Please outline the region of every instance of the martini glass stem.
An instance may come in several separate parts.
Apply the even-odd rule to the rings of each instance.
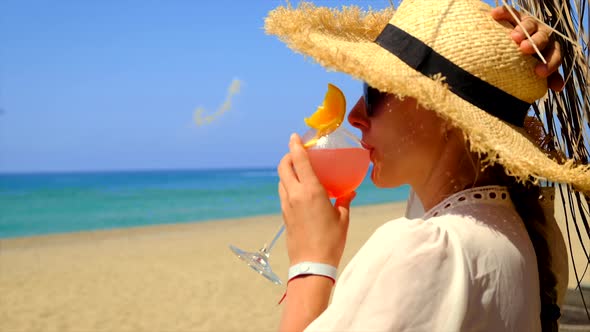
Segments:
[[[274,246],[279,237],[281,236],[285,229],[285,225],[283,224],[282,223],[279,229],[272,240],[268,246],[265,244],[263,248],[261,249],[261,253],[268,257],[270,254],[270,252]]]

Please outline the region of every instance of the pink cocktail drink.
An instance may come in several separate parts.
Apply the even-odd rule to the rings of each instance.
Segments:
[[[333,85],[330,86],[322,104],[311,117],[305,118],[305,122],[310,129],[301,137],[308,154],[313,169],[330,198],[338,198],[354,191],[364,180],[370,164],[370,152],[363,148],[362,142],[342,125],[345,116],[346,100],[341,91]],[[276,284],[282,284],[281,280],[272,270],[268,261],[271,250],[282,233],[286,228],[284,223],[268,245],[264,244],[262,248],[255,252],[245,251],[230,244],[230,248],[236,256],[245,262],[253,269]]]
[[[319,180],[326,190],[331,198],[337,198],[353,191],[362,183],[368,170],[370,161],[370,154],[368,150],[361,148],[337,148],[329,149],[309,149],[308,153],[312,167]]]

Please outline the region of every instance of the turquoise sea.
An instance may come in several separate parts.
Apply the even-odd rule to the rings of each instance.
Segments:
[[[201,170],[98,172],[19,174],[0,174],[0,238],[17,237],[34,235],[172,223],[177,223],[280,213],[280,205],[277,191],[278,177],[275,169],[233,169],[229,170]],[[410,187],[387,190],[377,189],[367,177],[358,190],[353,206],[406,200]]]

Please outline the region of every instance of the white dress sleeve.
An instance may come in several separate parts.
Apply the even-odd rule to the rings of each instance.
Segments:
[[[436,224],[419,219],[400,218],[389,222],[379,228],[351,261],[338,280],[331,303],[324,313],[309,325],[305,331],[459,331],[467,308],[469,273],[459,245],[454,245],[453,235]]]

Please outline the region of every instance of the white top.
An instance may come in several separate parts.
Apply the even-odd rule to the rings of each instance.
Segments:
[[[540,311],[539,284],[535,252],[524,225],[503,187],[489,186],[462,191],[446,199],[419,219],[401,218],[388,222],[379,228],[349,263],[338,280],[331,303],[324,313],[309,325],[307,331],[540,331]]]

